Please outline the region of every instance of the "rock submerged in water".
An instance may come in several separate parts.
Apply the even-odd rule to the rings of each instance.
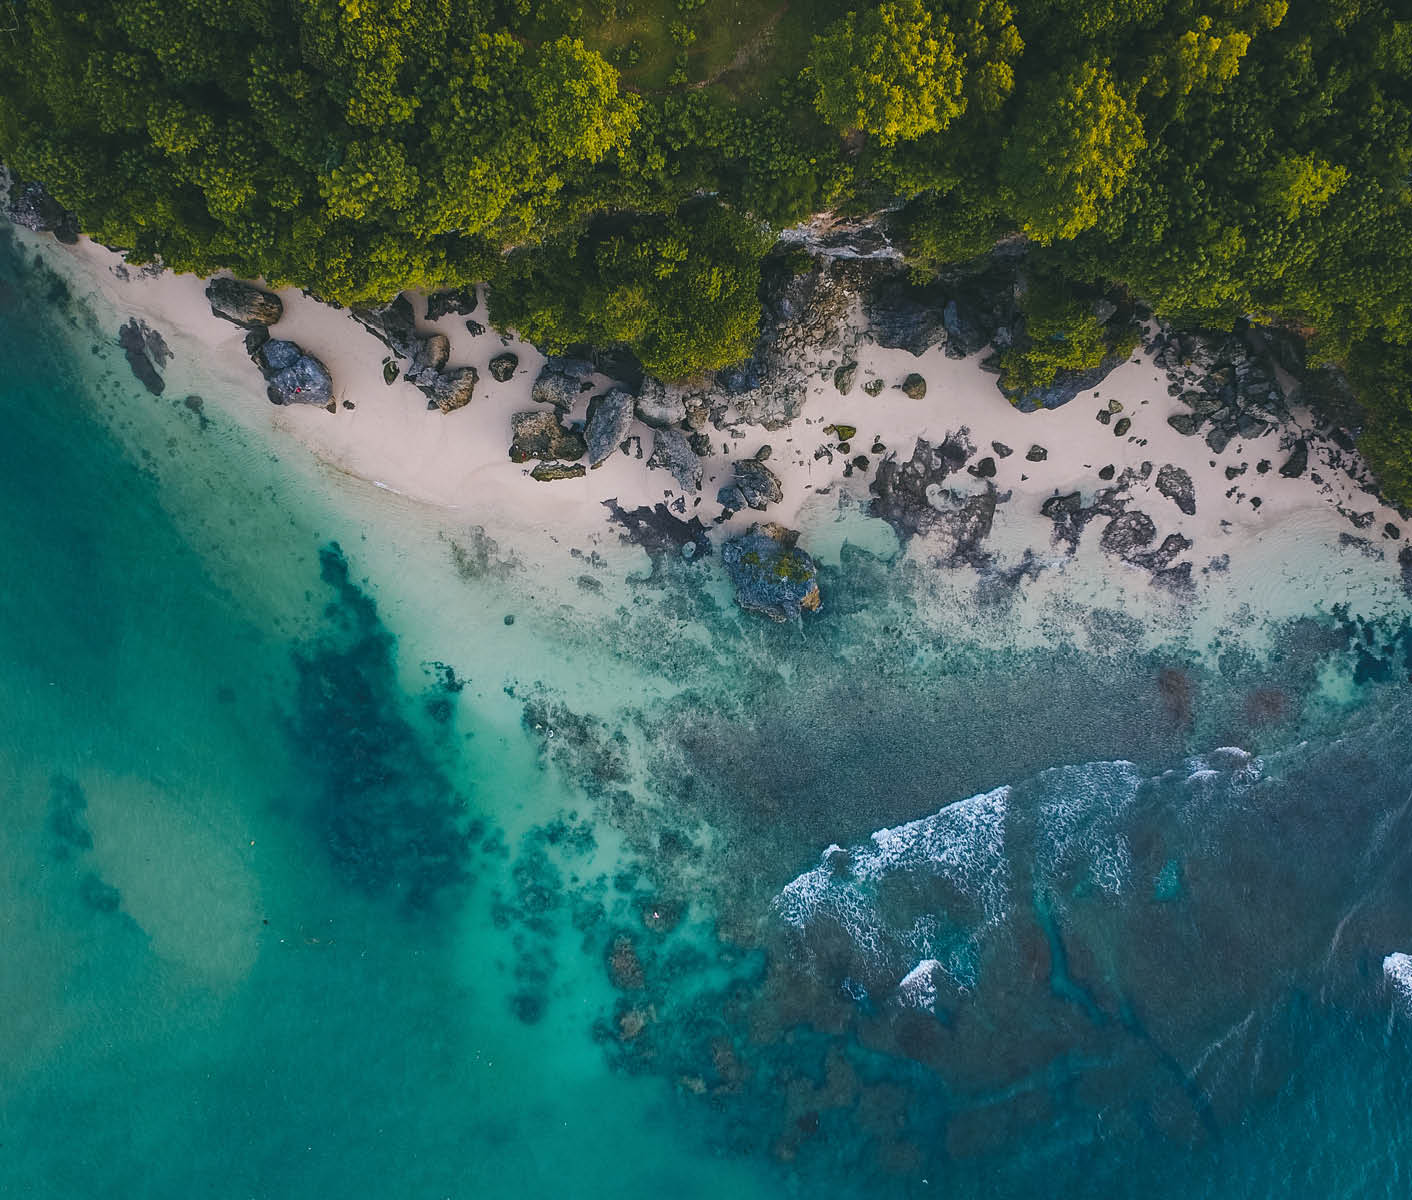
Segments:
[[[803,611],[819,611],[821,604],[816,565],[813,559],[796,545],[798,533],[773,524],[756,524],[745,534],[729,541],[722,547],[722,558],[735,588],[735,599],[742,609],[761,614],[777,622],[799,620]]]
[[[165,383],[158,371],[172,355],[161,335],[142,321],[133,318],[119,329],[118,343],[124,351],[128,363],[135,377],[155,396],[164,392]]]
[[[279,321],[283,314],[283,304],[279,297],[254,285],[238,279],[224,277],[212,279],[205,290],[213,314],[246,329],[264,328]]]
[[[633,395],[625,389],[615,387],[593,402],[585,432],[590,466],[596,468],[610,456],[627,437],[633,421],[635,403]]]
[[[296,343],[281,339],[269,339],[260,346],[252,358],[266,379],[268,399],[275,405],[308,404],[325,407],[332,402],[332,380],[324,364],[316,357],[306,354]]]
[[[531,459],[576,461],[588,451],[583,435],[564,428],[556,411],[534,410],[512,414],[512,440],[509,456],[512,461],[522,463]]]

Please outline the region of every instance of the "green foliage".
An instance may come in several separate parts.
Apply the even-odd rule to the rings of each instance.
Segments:
[[[1412,501],[1412,405],[1404,390],[1412,324],[1412,21],[1408,0],[742,0],[127,0],[119,4],[24,0],[0,85],[0,157],[23,177],[41,180],[100,240],[199,274],[224,267],[348,303],[491,278],[498,320],[550,345],[582,340],[628,343],[661,375],[684,376],[745,357],[755,332],[762,225],[778,228],[830,208],[859,212],[907,202],[896,222],[918,273],[983,254],[999,239],[1022,237],[1041,245],[1045,275],[1028,300],[1029,340],[1006,357],[1007,378],[1033,382],[1092,363],[1108,343],[1064,281],[1119,281],[1165,316],[1213,326],[1247,315],[1311,329],[1326,360],[1346,365],[1366,415],[1365,447],[1396,494]]]
[[[851,11],[815,41],[810,65],[818,87],[817,107],[824,119],[840,130],[861,129],[886,146],[941,130],[964,111],[962,63],[954,37],[944,20],[936,20],[921,0],[888,0],[860,16]]]
[[[999,167],[999,181],[1024,232],[1040,244],[1071,238],[1098,223],[1101,207],[1114,199],[1145,146],[1142,123],[1132,99],[1119,90],[1106,64],[1089,62],[1072,71],[1043,78],[1026,92]]]
[[[490,281],[491,320],[501,329],[512,328],[556,352],[574,343],[628,346],[648,371],[665,379],[684,378],[741,361],[752,349],[759,323],[760,259],[769,242],[753,224],[715,204],[695,204],[670,217],[644,217],[598,224],[582,236],[511,254]]]
[[[1025,332],[1015,345],[1000,356],[1001,382],[1007,393],[1049,386],[1061,371],[1082,371],[1098,367],[1109,357],[1124,356],[1138,344],[1138,336],[1130,329],[1111,330],[1100,323],[1094,313],[1093,303],[1076,297],[1059,279],[1044,277],[1031,282],[1024,298]]]

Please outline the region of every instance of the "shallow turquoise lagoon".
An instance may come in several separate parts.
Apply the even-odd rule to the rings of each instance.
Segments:
[[[127,373],[113,336],[123,317],[73,294],[16,244],[0,249],[0,564],[0,1195],[22,1197],[748,1197],[752,1196],[1397,1197],[1408,1195],[1412,998],[1383,960],[1412,946],[1412,726],[1405,618],[1330,606],[1214,648],[1186,613],[1151,650],[1129,628],[1145,614],[1074,608],[1072,638],[1021,637],[1022,606],[992,593],[977,612],[934,611],[924,567],[848,547],[826,574],[829,611],[802,631],[761,626],[731,608],[714,567],[619,546],[536,548],[422,512],[242,428],[213,396],[146,395]]]

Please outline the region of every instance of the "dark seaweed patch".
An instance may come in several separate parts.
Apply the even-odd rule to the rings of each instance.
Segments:
[[[334,869],[344,881],[370,894],[399,896],[409,909],[424,909],[469,882],[474,840],[481,835],[469,821],[467,805],[412,723],[402,714],[407,702],[395,673],[396,639],[380,622],[375,601],[350,578],[348,563],[336,542],[320,551],[321,576],[336,597],[325,609],[328,633],[294,656],[298,677],[293,734],[297,752],[313,779],[311,811]]]

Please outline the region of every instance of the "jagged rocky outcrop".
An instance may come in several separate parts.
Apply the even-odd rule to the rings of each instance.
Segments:
[[[475,287],[462,288],[433,292],[427,296],[427,304],[426,319],[430,322],[436,321],[449,314],[468,316],[479,306]]]
[[[616,387],[591,402],[585,434],[590,465],[596,468],[609,457],[628,436],[634,416],[634,397],[627,389]]]
[[[205,290],[213,314],[248,330],[267,327],[279,321],[283,314],[283,303],[278,296],[245,281],[225,277],[212,279]]]
[[[722,560],[735,588],[735,599],[742,609],[760,614],[778,622],[797,620],[804,611],[818,611],[821,606],[817,566],[812,558],[797,546],[798,533],[778,525],[757,523],[746,533],[725,543],[721,551]]]
[[[679,388],[670,388],[660,380],[651,376],[644,376],[639,387],[636,403],[637,415],[644,423],[658,429],[679,424],[687,419],[687,408],[684,395]]]
[[[587,444],[582,434],[566,429],[562,424],[556,411],[543,409],[516,413],[511,416],[512,440],[508,455],[513,462],[522,463],[533,459],[575,461],[587,454]]]
[[[726,510],[737,511],[746,507],[762,511],[770,504],[780,502],[783,498],[782,484],[776,475],[760,459],[744,459],[733,462],[734,479],[732,483],[722,487],[718,493],[718,501]]]
[[[351,311],[352,316],[391,350],[396,357],[407,361],[404,377],[426,395],[429,401],[445,413],[464,407],[471,399],[479,376],[475,368],[467,366],[448,368],[449,340],[441,333],[422,334],[418,332],[412,306],[405,296],[400,295],[386,304],[374,306],[355,306]]]
[[[1171,464],[1166,464],[1158,470],[1155,485],[1158,492],[1172,501],[1184,515],[1193,516],[1196,512],[1196,503],[1195,488],[1190,475],[1185,469]]]
[[[77,215],[63,206],[40,183],[12,181],[4,213],[11,223],[34,232],[51,232],[61,243],[70,244],[77,242],[80,232]]]
[[[281,339],[268,339],[261,344],[251,357],[266,378],[268,399],[275,405],[306,404],[327,407],[332,403],[332,380],[325,366],[318,358],[307,354],[294,342]]]
[[[127,362],[135,377],[154,395],[162,394],[166,386],[160,372],[170,358],[171,353],[160,333],[154,330],[141,320],[133,317],[119,329],[118,343],[124,351]]]
[[[620,535],[623,541],[640,546],[655,558],[671,552],[687,560],[703,559],[713,552],[706,529],[699,518],[682,519],[672,514],[665,503],[628,510],[619,505],[615,498],[603,502],[610,512],[612,519],[620,528]]]
[[[1218,455],[1236,438],[1255,438],[1291,420],[1287,399],[1275,365],[1281,360],[1299,369],[1299,357],[1288,335],[1243,324],[1232,333],[1179,332],[1160,325],[1149,343],[1156,364],[1168,374],[1170,390],[1190,411],[1169,416],[1169,424],[1180,433],[1191,437],[1203,431],[1208,447]]]
[[[652,469],[664,469],[670,472],[682,492],[691,493],[699,491],[703,480],[703,465],[686,434],[679,429],[670,427],[654,431],[653,448],[646,465]]]
[[[901,461],[891,453],[879,464],[870,488],[872,496],[870,514],[888,522],[902,539],[929,532],[945,522],[946,516],[933,502],[950,476],[961,471],[974,452],[967,430],[963,428],[935,444],[919,438],[909,459]]]
[[[544,364],[532,387],[531,398],[534,402],[553,405],[557,409],[566,411],[573,407],[581,392],[591,386],[591,378],[594,373],[593,364],[585,359],[551,356]]]

